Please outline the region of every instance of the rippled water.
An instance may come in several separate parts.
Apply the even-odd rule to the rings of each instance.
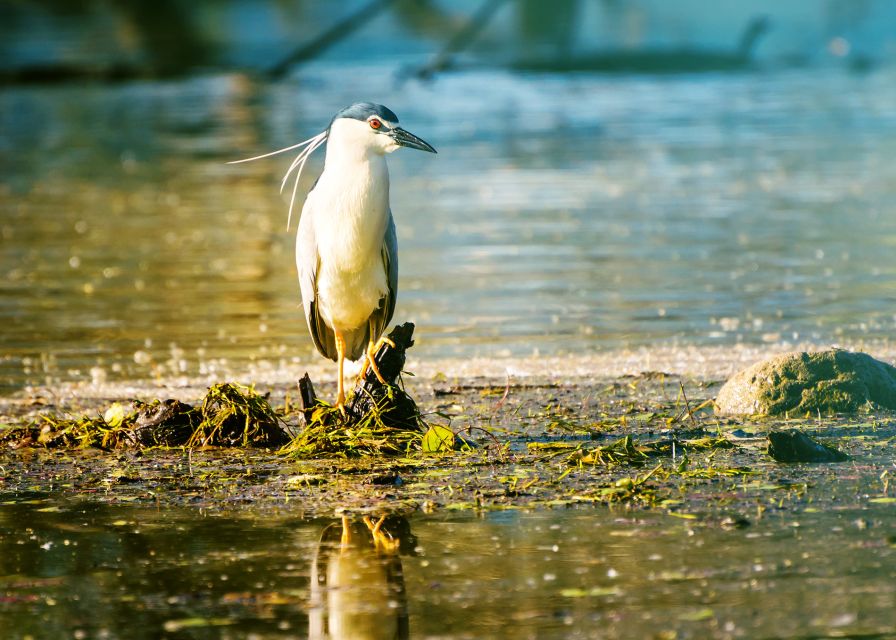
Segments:
[[[7,88],[0,91],[1,166],[0,385],[7,390],[65,379],[141,378],[153,375],[221,373],[316,359],[301,316],[293,262],[293,232],[285,232],[286,204],[276,191],[289,157],[227,167],[224,162],[283,146],[319,131],[337,108],[361,98],[384,102],[399,114],[404,125],[439,148],[437,157],[404,150],[391,157],[392,201],[399,232],[401,279],[396,320],[418,323],[418,357],[552,354],[665,344],[705,345],[794,341],[849,342],[890,337],[896,323],[896,69],[882,68],[862,75],[831,69],[673,76],[527,75],[490,70],[449,74],[429,84],[393,82],[392,68],[316,65],[284,83],[264,84],[234,74],[179,81]],[[308,188],[320,167],[320,159],[303,181]]]
[[[401,545],[397,550],[376,550],[363,523],[356,519],[343,538],[340,520],[303,521],[291,511],[263,515],[239,512],[198,513],[189,509],[56,501],[38,496],[0,496],[0,633],[6,638],[272,638],[325,637],[314,632],[328,628],[331,638],[631,638],[892,637],[896,632],[892,610],[896,582],[893,520],[882,510],[840,508],[762,520],[746,528],[728,530],[705,523],[684,521],[664,514],[602,511],[494,512],[479,518],[462,515],[389,522]]]

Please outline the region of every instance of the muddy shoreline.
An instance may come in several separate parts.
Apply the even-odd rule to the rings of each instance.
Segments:
[[[133,502],[166,505],[189,505],[212,511],[243,510],[286,511],[306,517],[326,517],[338,513],[410,513],[560,508],[607,505],[614,509],[652,509],[708,526],[743,527],[763,517],[791,517],[804,510],[891,507],[896,501],[896,483],[890,482],[896,457],[896,416],[886,412],[844,416],[794,416],[784,419],[738,419],[714,416],[711,402],[721,382],[656,372],[600,378],[508,377],[406,377],[404,382],[430,423],[444,425],[476,444],[474,448],[442,454],[411,453],[403,456],[292,460],[266,449],[183,448],[132,450],[8,448],[0,454],[0,493],[13,502],[48,495],[109,503]],[[766,452],[768,431],[794,427],[850,455],[849,461],[823,464],[776,463]],[[50,412],[98,414],[119,397],[82,397],[72,394],[54,403],[41,396],[4,402],[2,420],[8,428]],[[256,386],[284,416],[289,429],[300,429],[293,385]],[[623,450],[629,446],[631,455],[605,455],[594,452]],[[183,387],[170,395],[196,401]],[[319,385],[323,397],[334,392],[332,383]],[[647,454],[631,454],[638,447]]]

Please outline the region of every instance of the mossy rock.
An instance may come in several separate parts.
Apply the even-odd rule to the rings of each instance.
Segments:
[[[850,413],[866,407],[888,409],[896,409],[896,368],[864,353],[832,349],[818,352],[796,352],[779,355],[758,363],[732,376],[721,389],[716,400],[716,412],[720,414],[759,415],[778,415],[786,413]]]

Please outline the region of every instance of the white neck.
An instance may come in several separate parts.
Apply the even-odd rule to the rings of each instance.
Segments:
[[[357,145],[343,143],[338,139],[329,141],[323,172],[311,195],[318,239],[323,255],[329,255],[329,266],[348,271],[360,269],[370,261],[378,260],[389,216],[389,173],[384,155]]]

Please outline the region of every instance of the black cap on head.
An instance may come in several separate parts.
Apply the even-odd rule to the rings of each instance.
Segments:
[[[389,109],[383,105],[367,102],[360,102],[344,108],[337,112],[333,119],[348,118],[362,121],[366,121],[370,116],[375,115],[384,120],[394,123],[398,123],[398,117]]]

